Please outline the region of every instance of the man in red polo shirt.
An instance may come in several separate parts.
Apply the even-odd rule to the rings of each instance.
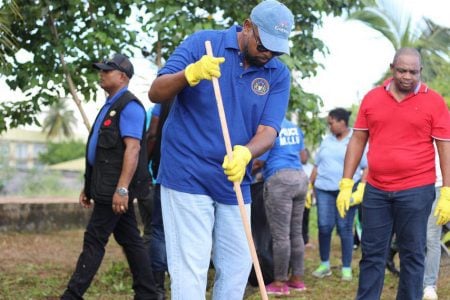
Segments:
[[[440,157],[443,179],[442,191],[435,213],[440,224],[450,221],[450,115],[443,98],[420,81],[422,67],[420,54],[416,49],[402,48],[396,52],[393,62],[390,66],[393,76],[381,86],[373,89],[363,99],[354,128],[354,133],[349,143],[345,158],[343,178],[340,183],[340,193],[337,200],[337,207],[342,217],[348,209],[353,185],[352,177],[363,153],[365,145],[369,142],[368,160],[369,170],[362,206],[362,254],[357,299],[380,299],[384,281],[385,265],[392,231],[396,233],[400,256],[400,280],[396,299],[422,299],[427,220],[435,197],[435,153],[433,144],[435,140]]]

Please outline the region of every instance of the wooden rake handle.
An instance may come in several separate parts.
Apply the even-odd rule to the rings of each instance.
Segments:
[[[262,300],[268,300],[268,298],[261,270],[252,236],[250,224],[247,216],[240,184],[239,182],[234,182],[234,187],[242,220],[253,263],[259,287]],[[220,88],[218,79],[214,76],[212,80],[218,111],[227,154],[230,161],[233,159],[233,155],[230,137],[226,120]],[[210,41],[205,41],[206,54],[213,56],[212,46]]]

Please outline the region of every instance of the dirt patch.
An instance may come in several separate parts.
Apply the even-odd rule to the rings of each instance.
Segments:
[[[65,268],[74,268],[77,259],[82,249],[83,230],[70,230],[66,231],[59,231],[46,234],[16,233],[0,234],[0,269],[5,272],[12,271],[19,265],[25,265],[29,264],[36,265],[54,265]],[[107,248],[104,263],[125,259],[121,249],[114,239],[110,239]]]

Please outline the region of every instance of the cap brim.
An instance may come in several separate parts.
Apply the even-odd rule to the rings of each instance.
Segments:
[[[258,30],[261,41],[264,47],[271,51],[284,53],[289,55],[290,53],[289,45],[289,41],[283,38],[278,37],[267,33],[260,27],[258,27]]]
[[[112,66],[102,63],[93,63],[93,67],[100,70],[114,70],[116,69]]]

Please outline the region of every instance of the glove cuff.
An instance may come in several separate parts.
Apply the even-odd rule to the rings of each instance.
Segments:
[[[245,146],[238,145],[234,146],[234,151],[236,151],[243,155],[242,157],[245,161],[247,165],[250,161],[252,157],[252,155],[250,151],[246,146]]]
[[[449,201],[450,201],[450,187],[446,186],[442,186],[444,187],[441,187],[440,192],[440,199],[443,198],[441,199],[445,199]]]
[[[196,63],[191,63],[186,67],[184,72],[186,80],[187,80],[188,84],[192,87],[198,84],[199,82],[199,80],[194,77],[194,74],[192,68],[194,68],[194,64]]]
[[[347,178],[342,178],[340,182],[339,183],[339,188],[340,190],[344,189],[353,188],[354,183],[353,179]]]

